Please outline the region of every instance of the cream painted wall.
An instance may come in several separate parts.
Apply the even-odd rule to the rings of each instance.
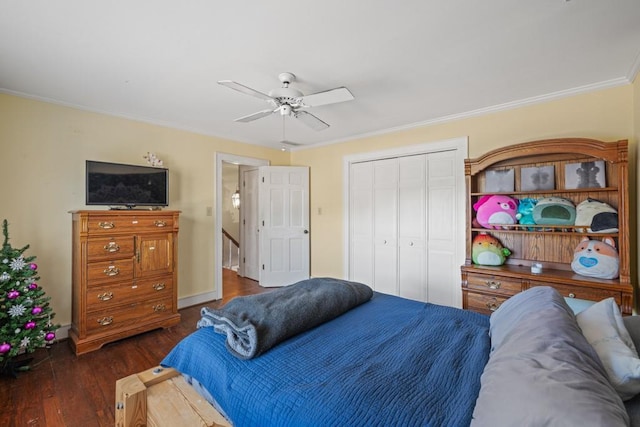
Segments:
[[[292,164],[310,166],[311,220],[311,231],[312,275],[346,277],[343,249],[343,184],[342,167],[343,157],[348,155],[465,136],[469,136],[469,157],[476,157],[492,149],[516,143],[547,138],[569,136],[593,138],[608,141],[628,138],[634,147],[634,125],[632,114],[633,86],[619,87],[505,111],[450,122],[415,128],[384,135],[375,136],[347,142],[292,152]],[[635,203],[631,208],[632,216],[636,215]]]
[[[16,248],[30,243],[28,254],[36,256],[42,285],[49,296],[58,322],[65,326],[71,322],[71,221],[70,210],[85,209],[84,163],[86,159],[138,164],[145,164],[143,157],[147,152],[154,152],[170,170],[170,209],[181,211],[179,243],[179,298],[214,291],[214,217],[205,215],[207,207],[215,207],[214,182],[215,152],[267,159],[274,165],[289,164],[289,154],[263,147],[237,143],[164,127],[12,96],[0,93],[0,219],[6,218],[9,222],[10,241]]]

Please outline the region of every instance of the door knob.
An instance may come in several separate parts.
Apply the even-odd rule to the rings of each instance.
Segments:
[[[309,232],[309,231],[305,229],[304,232],[304,234],[308,234]]]

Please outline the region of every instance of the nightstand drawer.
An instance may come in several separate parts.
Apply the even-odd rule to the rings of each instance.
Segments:
[[[474,311],[479,313],[486,314],[491,314],[500,307],[500,305],[508,299],[508,297],[495,296],[482,294],[478,294],[473,292],[467,292],[467,305],[466,309]]]
[[[167,297],[172,297],[173,291],[173,282],[171,277],[161,279],[138,281],[131,283],[102,286],[88,288],[86,302],[87,312],[92,312],[104,310],[118,305],[127,304],[148,300]]]
[[[564,297],[595,301],[600,301],[608,298],[613,297],[619,306],[621,303],[621,293],[618,291],[610,291],[605,289],[575,286],[558,285],[558,284],[543,282],[537,282],[531,281],[531,287],[536,286],[550,286],[556,289]]]
[[[132,236],[125,237],[118,237],[96,238],[90,239],[87,243],[87,257],[89,261],[94,261],[103,259],[128,258],[132,258],[134,254],[134,240]]]
[[[111,331],[123,328],[131,328],[135,327],[137,323],[144,324],[170,315],[173,311],[173,306],[172,297],[130,304],[117,308],[87,314],[87,320],[86,325],[88,334],[92,334]]]
[[[126,259],[122,260],[116,260],[100,262],[95,262],[87,264],[87,286],[95,286],[100,284],[109,283],[133,279],[134,263],[133,259]]]
[[[467,278],[467,285],[470,290],[474,290],[512,296],[522,291],[522,285],[520,280],[516,278],[486,274],[480,274],[468,273]]]

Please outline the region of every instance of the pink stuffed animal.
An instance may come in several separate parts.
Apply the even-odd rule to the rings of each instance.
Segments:
[[[472,206],[476,211],[476,220],[480,226],[484,228],[493,229],[500,228],[499,225],[506,224],[517,224],[516,216],[517,212],[518,201],[508,196],[502,195],[484,195]]]

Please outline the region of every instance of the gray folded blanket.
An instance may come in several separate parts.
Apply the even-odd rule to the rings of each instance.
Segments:
[[[260,355],[279,343],[300,333],[322,324],[371,299],[374,292],[365,284],[330,278],[313,278],[265,293],[234,298],[220,309],[203,308],[201,312],[202,318],[197,322],[197,327],[214,327],[215,332],[227,335],[226,344],[227,348],[232,354],[241,359],[250,359]]]

